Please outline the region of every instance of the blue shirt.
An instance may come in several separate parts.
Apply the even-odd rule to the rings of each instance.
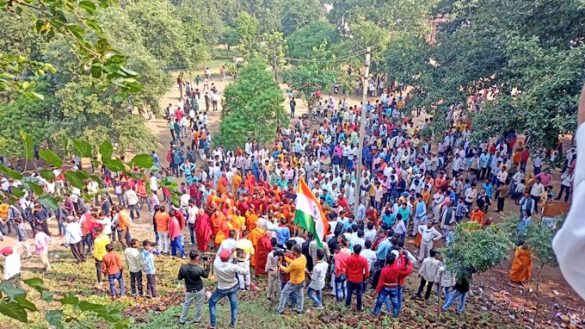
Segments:
[[[391,243],[389,238],[387,238],[381,242],[378,247],[376,251],[376,256],[377,260],[381,261],[385,261],[388,254],[392,246],[392,243]]]
[[[144,269],[146,274],[155,274],[156,270],[155,271],[154,260],[154,255],[150,252],[146,250],[142,250],[143,263]]]
[[[487,197],[491,199],[493,192],[493,186],[494,185],[490,184],[483,183],[482,186],[483,189],[485,190]]]
[[[290,231],[288,227],[277,227],[269,229],[273,231],[277,234],[276,235],[277,243],[280,245],[285,245],[285,244],[290,238]]]
[[[425,216],[426,216],[426,204],[423,202],[425,201],[421,201],[417,203],[416,208],[416,216],[419,220],[420,219]]]

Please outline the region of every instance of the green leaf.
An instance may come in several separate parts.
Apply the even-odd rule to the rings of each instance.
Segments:
[[[4,281],[0,283],[0,291],[2,291],[11,299],[13,299],[17,296],[22,295],[26,295],[26,292],[23,290],[14,286],[11,282],[5,281]]]
[[[54,181],[55,180],[55,176],[52,170],[41,170],[40,173],[41,177],[45,179],[46,180],[50,181]]]
[[[49,324],[55,327],[61,328],[63,327],[62,323],[63,317],[63,311],[61,310],[51,310],[45,313],[45,318]]]
[[[24,182],[23,185],[28,189],[32,191],[35,195],[39,196],[43,194],[44,192],[43,187],[37,183],[30,181],[26,182]]]
[[[52,196],[48,195],[46,195],[38,199],[39,203],[40,203],[44,206],[54,211],[58,208],[58,203],[56,198]]]
[[[18,132],[23,142],[24,148],[24,154],[26,159],[29,160],[33,158],[34,154],[34,148],[32,138],[29,134],[22,130]]]
[[[113,154],[113,146],[111,142],[106,140],[101,144],[99,149],[101,156],[101,161],[104,162],[111,160],[111,158]]]
[[[43,290],[41,293],[41,299],[46,302],[50,302],[53,301],[53,293],[47,290]]]
[[[23,178],[23,175],[19,172],[11,169],[5,166],[0,164],[0,172],[1,172],[8,177],[13,179],[20,180]]]
[[[85,10],[89,15],[93,15],[94,14],[96,10],[96,6],[93,2],[85,0],[79,2],[79,7]]]
[[[151,155],[145,154],[139,154],[135,156],[134,156],[130,163],[131,167],[135,166],[139,168],[150,168],[155,165],[154,164],[154,160]]]
[[[82,177],[75,171],[66,171],[64,175],[66,180],[72,185],[80,189],[84,189],[84,182]]]
[[[100,304],[97,304],[85,301],[80,301],[78,305],[79,309],[82,311],[89,311],[100,312],[104,312],[105,308],[105,306]]]
[[[24,308],[15,301],[7,302],[2,301],[0,304],[0,313],[11,318],[19,321],[23,323],[28,323],[28,315],[25,308]]]
[[[22,307],[27,310],[32,311],[38,311],[38,310],[35,304],[34,304],[30,301],[26,299],[25,295],[19,295],[15,297],[15,301]]]
[[[12,190],[12,194],[18,198],[21,198],[26,194],[23,188],[13,188]]]
[[[39,151],[39,156],[49,164],[53,166],[58,168],[62,166],[63,162],[63,161],[57,154],[52,151],[47,149],[44,149]]]
[[[31,288],[43,287],[44,283],[44,281],[40,278],[35,278],[37,277],[23,280],[21,281]]]
[[[82,140],[73,140],[75,152],[78,156],[83,157],[91,158],[92,154],[92,149],[91,145],[87,142]]]
[[[108,169],[114,172],[120,172],[125,170],[125,168],[124,164],[121,160],[117,159],[114,160],[106,161],[105,160],[104,164]]]
[[[79,304],[79,298],[74,295],[70,293],[67,293],[64,297],[59,300],[62,304],[77,305]]]

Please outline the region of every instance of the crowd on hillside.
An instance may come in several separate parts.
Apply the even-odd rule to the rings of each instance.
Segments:
[[[46,222],[56,220],[59,232],[77,262],[95,262],[96,286],[108,279],[112,299],[125,294],[124,278],[130,278],[131,294],[156,298],[156,258],[166,255],[189,258],[176,277],[186,283],[185,303],[179,322],[187,322],[189,307],[196,304],[195,322],[200,321],[205,292],[202,279],[214,275],[218,283],[208,302],[211,328],[216,326],[216,303],[225,296],[229,299],[232,312],[231,325],[235,326],[237,319],[237,294],[239,290],[257,289],[256,281],[263,276],[267,277],[266,298],[279,302],[277,311],[283,314],[289,302],[297,313],[303,313],[305,290],[317,309],[327,308],[322,294],[329,288],[336,302],[344,302],[349,308],[355,296],[358,311],[363,308],[363,294],[370,289],[377,297],[371,313],[379,315],[383,306],[397,318],[402,307],[405,283],[416,270],[421,282],[414,296],[428,301],[433,293],[444,297],[443,312],[458,301],[457,314],[462,314],[474,268],[468,268],[460,273],[450,273],[436,247],[450,242],[453,226],[463,221],[474,221],[484,228],[493,222],[492,212],[504,211],[507,202],[516,204],[521,221],[517,231],[520,237],[546,200],[553,198],[552,173],[544,164],[546,154],[533,151],[512,133],[473,146],[469,138],[471,127],[467,118],[453,106],[444,114],[452,126],[433,144],[427,133],[431,119],[406,115],[405,100],[398,90],[383,87],[371,92],[377,99],[362,106],[329,96],[321,101],[323,117],[318,123],[301,118],[294,119],[292,127],[281,127],[273,144],[265,147],[252,140],[236,150],[226,150],[220,145],[213,145],[207,121],[208,102],[199,91],[199,84],[217,95],[214,84],[206,77],[186,86],[183,101],[164,110],[172,137],[164,163],[153,151],[154,170],[136,171],[138,178],[100,168],[102,184],[88,180],[84,191],[70,187],[64,176],[65,168],[54,169],[55,180],[51,182],[36,174],[29,178],[37,181],[50,193],[64,197],[55,210],[39,202],[33,193],[26,193],[16,204],[4,203],[0,206],[3,234],[16,234],[20,244],[1,250],[6,257],[4,279],[19,282],[20,254],[34,252],[39,255],[47,271],[51,270],[48,251],[52,235]],[[322,241],[294,225],[296,192],[300,179],[305,180],[320,203],[331,229]],[[576,155],[573,148],[566,152],[558,199],[570,197]],[[523,282],[530,278],[531,257],[526,247],[520,247],[512,281]],[[364,168],[359,186],[355,185],[359,143],[358,129],[361,115],[366,115],[366,135],[362,157]],[[133,238],[133,225],[137,222],[152,222],[153,238],[142,241]],[[1,188],[5,195],[22,182],[2,177]],[[29,231],[34,233],[34,246],[28,242]],[[357,189],[360,196],[357,211],[354,196]],[[81,161],[76,157],[73,169],[81,168]],[[148,286],[143,288],[143,274]]]

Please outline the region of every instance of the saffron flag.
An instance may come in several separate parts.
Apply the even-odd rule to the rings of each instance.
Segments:
[[[329,229],[329,224],[322,210],[318,199],[314,195],[302,177],[299,182],[299,189],[296,198],[294,223],[311,233],[315,239],[319,248],[323,248],[323,241]]]

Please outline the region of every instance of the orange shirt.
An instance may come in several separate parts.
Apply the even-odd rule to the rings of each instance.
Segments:
[[[470,219],[473,222],[477,222],[481,225],[483,225],[485,217],[485,213],[480,210],[474,210],[471,212]]]
[[[167,213],[163,212],[160,212],[155,215],[155,219],[157,230],[157,232],[167,232],[169,231],[169,227],[170,217]]]
[[[122,270],[123,266],[121,262],[121,260],[118,254],[114,251],[107,253],[103,258],[103,266],[102,270],[104,274],[109,275],[113,275],[118,273]]]
[[[118,215],[118,229],[121,230],[128,230],[130,225],[130,221],[128,217],[128,215],[125,211],[121,211]]]

